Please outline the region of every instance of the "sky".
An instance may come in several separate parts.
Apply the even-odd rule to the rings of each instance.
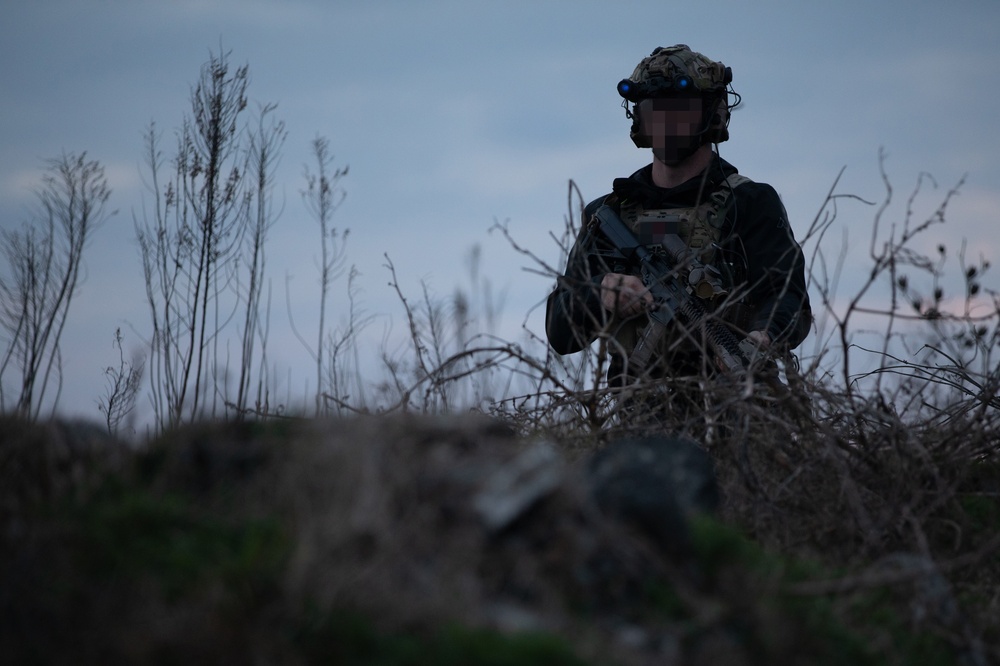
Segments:
[[[65,377],[59,412],[98,418],[97,402],[104,389],[103,368],[117,360],[110,341],[121,326],[127,351],[139,351],[149,328],[133,220],[142,215],[150,194],[144,183],[143,132],[155,121],[167,151],[190,106],[189,94],[210,54],[226,50],[232,63],[249,65],[251,105],[274,103],[288,131],[276,180],[281,213],[269,242],[269,273],[276,294],[269,352],[272,362],[286,369],[280,390],[305,395],[314,372],[284,313],[291,308],[300,330],[316,329],[318,227],[300,198],[314,137],[327,137],[336,167],[350,167],[334,225],[350,229],[346,259],[359,270],[360,301],[375,319],[369,337],[397,346],[405,335],[405,319],[385,265],[389,256],[406,295],[419,300],[424,285],[435,298],[472,285],[468,258],[473,247],[481,248],[480,272],[503,304],[499,334],[512,341],[526,330],[542,335],[543,302],[553,283],[491,227],[504,223],[515,241],[543,261],[558,267],[570,180],[588,200],[609,192],[611,181],[649,163],[649,151],[634,148],[616,87],[654,47],[682,43],[730,66],[742,100],[719,152],[747,177],[772,184],[781,194],[797,236],[805,235],[839,173],[837,192],[880,203],[887,195],[880,166],[894,193],[881,230],[905,219],[909,195],[919,181],[924,184],[911,205],[917,217],[931,214],[951,187],[963,183],[948,209],[948,221],[917,240],[919,248],[967,243],[969,256],[997,259],[995,212],[1000,206],[1000,135],[994,125],[1000,65],[995,29],[1000,23],[1000,4],[989,0],[824,2],[719,0],[715,3],[558,1],[224,0],[182,1],[0,0],[0,227],[10,230],[27,221],[46,159],[84,151],[105,166],[116,213],[95,233],[85,255],[86,270],[63,338]],[[844,198],[821,249],[832,265],[843,255],[842,295],[858,287],[871,266],[866,257],[877,207]],[[819,355],[828,341],[819,328],[799,349],[804,357]],[[346,287],[335,285],[331,308],[343,313]],[[809,257],[816,239],[803,240]]]

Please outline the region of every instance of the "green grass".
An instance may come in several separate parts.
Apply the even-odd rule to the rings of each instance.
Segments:
[[[219,613],[230,607],[246,618],[262,611],[266,599],[276,593],[291,544],[276,520],[227,520],[204,509],[192,498],[178,493],[161,494],[119,483],[109,483],[86,502],[63,505],[51,516],[68,530],[69,567],[54,585],[77,599],[83,590],[96,588],[143,589],[149,583],[166,604],[178,607],[211,596]],[[291,627],[290,651],[321,663],[391,666],[442,665],[522,666],[531,665],[575,666],[584,664],[563,639],[543,633],[504,634],[494,631],[450,625],[430,633],[380,634],[364,616],[336,611],[317,619],[316,613],[289,614],[286,607],[274,632]],[[163,659],[182,658],[165,645]]]
[[[812,664],[846,665],[886,664],[889,656],[873,646],[880,642],[871,640],[878,635],[901,663],[934,666],[958,663],[945,639],[925,631],[913,632],[901,607],[884,588],[846,592],[841,595],[797,595],[784,593],[788,585],[811,580],[828,580],[847,573],[829,570],[813,562],[768,552],[733,528],[708,517],[698,517],[692,523],[692,539],[698,562],[711,586],[713,594],[729,600],[732,621],[762,659],[774,658],[784,650],[791,650],[801,657],[807,654]],[[731,593],[721,588],[726,585],[737,585]],[[743,598],[747,595],[761,595],[752,599]]]
[[[218,484],[194,485],[160,449],[137,457],[130,476],[107,476],[99,488],[69,495],[21,515],[29,540],[0,542],[0,565],[21,567],[24,583],[0,588],[0,619],[16,619],[16,628],[0,626],[0,644],[13,637],[23,641],[16,654],[36,663],[56,663],[75,656],[72,641],[87,643],[93,652],[78,663],[102,663],[93,653],[120,660],[136,645],[162,659],[150,663],[183,663],[259,657],[264,661],[395,666],[478,664],[483,666],[584,665],[568,637],[538,632],[508,634],[461,624],[461,616],[440,624],[394,612],[393,600],[368,616],[355,613],[357,598],[334,599],[320,611],[286,586],[289,562],[296,547],[294,525],[284,524],[267,500],[251,509],[240,504],[244,482],[262,484],[253,474],[224,476]],[[834,594],[795,594],[794,584],[856,575],[872,562],[841,571],[794,554],[766,549],[738,529],[708,516],[695,516],[690,525],[692,557],[663,579],[650,575],[641,594],[618,607],[580,610],[573,619],[581,625],[603,610],[648,629],[652,638],[663,627],[688,656],[723,637],[753,663],[872,664],[894,663],[939,666],[958,663],[948,641],[915,622],[912,609],[915,597],[909,583],[863,587]],[[1000,530],[1000,501],[975,486],[976,493],[958,495],[962,526],[969,541],[981,541]],[[607,632],[591,649],[617,651],[613,634],[594,624],[594,630]],[[984,608],[993,598],[985,593],[962,608]],[[564,599],[568,615],[573,613],[573,599]],[[383,627],[403,625],[409,629],[388,631]],[[962,590],[967,599],[975,587]]]
[[[289,540],[275,520],[252,520],[230,521],[206,512],[190,498],[176,494],[157,495],[145,490],[110,485],[90,502],[67,509],[64,518],[72,527],[79,564],[84,572],[103,580],[148,577],[156,581],[166,598],[175,600],[210,582],[222,585],[228,592],[242,598],[274,589],[289,548]]]
[[[584,666],[585,662],[576,656],[564,640],[547,634],[534,632],[509,635],[490,630],[469,628],[453,624],[431,633],[380,633],[364,615],[340,611],[316,616],[301,629],[297,638],[306,655],[316,663],[328,663],[346,666],[462,666],[473,664],[480,666]]]
[[[960,504],[966,516],[970,520],[972,528],[976,531],[984,531],[992,534],[1000,530],[1000,499],[982,495],[965,495],[960,498]]]

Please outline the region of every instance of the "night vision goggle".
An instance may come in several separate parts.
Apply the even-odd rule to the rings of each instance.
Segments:
[[[636,103],[644,99],[690,92],[698,92],[698,88],[691,77],[682,74],[671,79],[661,76],[651,77],[644,81],[636,82],[629,79],[624,79],[618,83],[617,90],[622,97],[631,102]]]

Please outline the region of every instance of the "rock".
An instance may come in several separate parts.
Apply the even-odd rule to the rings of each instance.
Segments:
[[[474,498],[473,505],[480,518],[489,530],[496,532],[504,529],[543,498],[553,492],[563,480],[562,459],[552,446],[543,443],[529,447],[522,451],[512,460],[493,471]]]
[[[615,440],[596,453],[589,462],[588,469],[592,496],[603,511],[640,530],[667,552],[675,556],[686,554],[691,546],[687,517],[692,512],[712,513],[717,509],[719,497],[712,458],[692,440],[674,436],[650,436]]]

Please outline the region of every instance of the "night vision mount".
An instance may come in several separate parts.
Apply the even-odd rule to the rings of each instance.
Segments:
[[[659,97],[689,94],[698,95],[723,90],[732,80],[732,71],[731,67],[725,67],[721,86],[706,90],[699,88],[692,77],[685,74],[679,74],[671,79],[663,76],[653,76],[641,81],[634,81],[630,79],[622,79],[617,86],[618,93],[626,100],[633,103],[637,103],[644,99]]]
[[[680,75],[671,80],[665,77],[652,77],[644,81],[635,82],[629,79],[624,79],[618,83],[617,90],[622,97],[630,102],[635,103],[647,98],[681,94],[698,90],[690,76]]]

